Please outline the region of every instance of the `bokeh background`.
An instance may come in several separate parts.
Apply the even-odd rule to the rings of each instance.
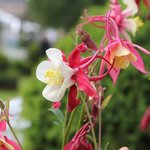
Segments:
[[[45,100],[41,95],[44,85],[35,78],[35,71],[39,62],[46,58],[44,51],[50,47],[55,47],[59,48],[68,54],[72,50],[75,45],[75,27],[80,21],[80,17],[83,13],[83,9],[87,8],[89,15],[104,14],[108,7],[108,0],[42,0],[0,0],[0,98],[4,100],[11,99],[10,111],[14,116],[10,118],[13,126],[23,146],[24,150],[60,150],[61,140],[61,132],[62,126],[56,124],[57,118],[47,109],[51,108],[51,103]],[[130,150],[150,150],[150,129],[144,132],[140,131],[139,125],[142,116],[147,107],[150,105],[150,81],[148,77],[140,73],[131,66],[126,70],[121,72],[121,74],[117,82],[116,86],[112,85],[111,79],[109,77],[102,83],[107,89],[105,94],[106,96],[111,93],[114,93],[110,103],[102,113],[102,139],[103,147],[109,141],[109,150],[116,150],[125,145],[129,147]],[[144,26],[139,30],[137,34],[132,40],[136,43],[150,50],[150,21],[148,18],[148,11],[142,4],[139,14],[144,22]],[[98,43],[100,42],[102,32],[88,25],[86,28],[91,34],[92,38]],[[147,69],[148,68],[150,71],[150,57],[142,54]],[[64,109],[67,98],[65,97],[62,104],[61,110],[64,111]],[[76,117],[72,129],[72,134],[74,133],[73,129],[76,127]],[[12,135],[8,129],[7,134]],[[78,108],[76,111],[78,117]]]

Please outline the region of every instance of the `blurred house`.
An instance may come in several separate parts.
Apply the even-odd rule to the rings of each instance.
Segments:
[[[7,12],[12,14],[18,17],[23,18],[25,15],[27,11],[27,4],[26,0],[0,0],[0,9]]]
[[[25,17],[27,13],[27,1],[23,0],[0,0],[0,52],[4,53],[8,58],[15,59],[25,59],[27,56],[27,52],[25,49],[25,48],[20,47],[19,43],[20,33],[23,32],[38,32],[40,28],[38,24],[27,20],[25,18],[27,17]]]
[[[58,38],[58,31],[54,29],[50,28],[51,29],[46,29],[41,31],[41,28],[39,24],[30,20],[28,20],[27,0],[0,0],[0,52],[4,53],[8,58],[15,59],[21,59],[21,60],[26,58],[28,54],[26,49],[22,47],[20,47],[20,40],[21,34],[24,35],[23,38],[27,38],[23,40],[29,41],[34,40],[38,41],[38,43],[44,39],[42,38],[47,38],[48,41],[53,44]]]

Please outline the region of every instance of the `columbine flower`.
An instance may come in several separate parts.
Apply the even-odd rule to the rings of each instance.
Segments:
[[[144,131],[145,130],[150,126],[150,107],[148,107],[148,108],[145,112],[142,118],[140,125],[140,129]]]
[[[139,49],[140,50],[144,53],[146,54],[150,54],[150,52],[139,46],[135,44],[133,44],[127,41],[123,40],[121,43],[117,41],[113,42],[106,47],[106,52],[104,56],[104,57],[112,63],[114,62],[114,67],[109,73],[111,77],[112,78],[114,83],[116,83],[116,81],[120,72],[120,69],[126,69],[129,65],[130,63],[137,69],[143,73],[148,74],[146,73],[150,73],[149,72],[145,70],[144,64],[142,59],[140,55],[135,48]],[[104,70],[105,66],[105,62],[102,60],[100,72],[100,74],[102,74]],[[108,70],[110,67],[111,66],[107,64],[107,65]]]
[[[47,84],[47,85],[44,89],[42,95],[48,100],[53,102],[57,102],[61,100],[65,93],[66,89],[74,84],[73,80],[71,80],[72,75],[74,74],[74,70],[67,65],[63,60],[63,56],[61,51],[59,49],[53,48],[51,48],[46,51],[47,57],[48,55],[49,60],[44,61],[39,64],[36,71],[36,75],[39,80]]]
[[[0,150],[21,150],[20,146],[15,142],[7,138],[7,136],[3,136],[2,134],[6,129],[6,121],[5,120],[1,120],[0,123]]]
[[[130,63],[136,61],[137,59],[137,58],[132,52],[122,45],[121,45],[118,44],[114,46],[110,51],[110,63],[113,63],[114,59],[115,60],[114,64],[114,68],[126,69],[129,65]]]
[[[91,144],[87,142],[86,135],[90,130],[89,128],[89,124],[88,123],[83,126],[81,128],[75,135],[70,142],[65,145],[64,150],[93,150],[93,148]]]
[[[85,74],[84,69],[87,69],[83,66],[88,66],[89,63],[87,61],[89,60],[91,63],[91,60],[95,60],[93,59],[81,60],[80,53],[85,51],[87,50],[87,46],[83,43],[82,43],[75,47],[73,51],[70,55],[69,58],[69,62],[67,63],[65,58],[61,51],[59,49],[51,48],[46,51],[47,56],[50,59],[39,64],[36,71],[36,75],[39,80],[47,84],[47,85],[43,91],[43,96],[48,100],[54,102],[59,102],[63,97],[66,90],[66,89],[70,87],[70,90],[68,96],[68,111],[71,111],[81,102],[76,98],[77,94],[77,88],[87,94],[88,96],[97,97],[97,94],[95,90],[90,83],[90,82],[87,75]]]
[[[134,36],[139,27],[140,27],[144,24],[143,23],[139,17],[133,17],[138,11],[138,7],[135,1],[136,0],[123,0],[123,2],[127,7],[126,9],[122,11],[121,8],[121,7],[115,0],[114,4],[113,1],[112,0],[113,5],[112,6],[112,10],[113,8],[111,15],[109,15],[113,18],[117,25],[120,31],[125,37],[129,39],[129,37],[127,33],[126,32],[126,31],[131,32]]]
[[[0,150],[21,150],[20,146],[15,142],[9,139],[5,136],[4,137],[0,135]]]

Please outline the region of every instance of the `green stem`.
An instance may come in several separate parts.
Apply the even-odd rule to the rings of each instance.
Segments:
[[[65,134],[64,142],[66,142],[68,138],[71,125],[75,114],[75,110],[74,109],[71,113],[68,124],[66,129]]]
[[[99,109],[99,114],[98,122],[99,126],[99,135],[98,146],[98,150],[101,150],[102,146],[101,143],[101,109]],[[101,100],[102,94],[103,93],[99,92],[99,108],[101,107]]]
[[[99,137],[98,150],[101,150],[101,110],[99,110],[99,116],[98,121],[99,119],[98,123],[99,121]]]
[[[107,150],[109,145],[109,142],[107,142],[105,146],[104,150]]]
[[[85,107],[86,112],[88,117],[91,128],[91,130],[93,138],[95,150],[97,150],[97,145],[96,138],[94,130],[92,121],[90,113],[86,102],[84,98],[82,98],[82,101]]]
[[[65,130],[67,119],[68,113],[66,108],[65,113],[65,117],[63,125],[62,136],[62,148],[61,149],[63,150],[64,149],[65,139]]]
[[[80,116],[77,127],[76,132],[78,131],[81,125],[82,119],[83,121],[84,111],[84,107],[85,109],[84,105],[82,105],[81,112],[80,111]]]
[[[22,150],[23,150],[22,146],[14,131],[9,121],[9,119],[6,113],[5,112],[4,110],[4,114],[6,118],[6,121],[14,137],[19,145],[21,149]]]

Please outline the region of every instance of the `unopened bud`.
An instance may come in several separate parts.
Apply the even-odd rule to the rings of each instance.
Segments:
[[[78,30],[78,34],[80,35],[81,39],[85,44],[87,47],[91,49],[96,51],[98,49],[95,43],[91,40],[90,36],[86,31],[82,30]]]

